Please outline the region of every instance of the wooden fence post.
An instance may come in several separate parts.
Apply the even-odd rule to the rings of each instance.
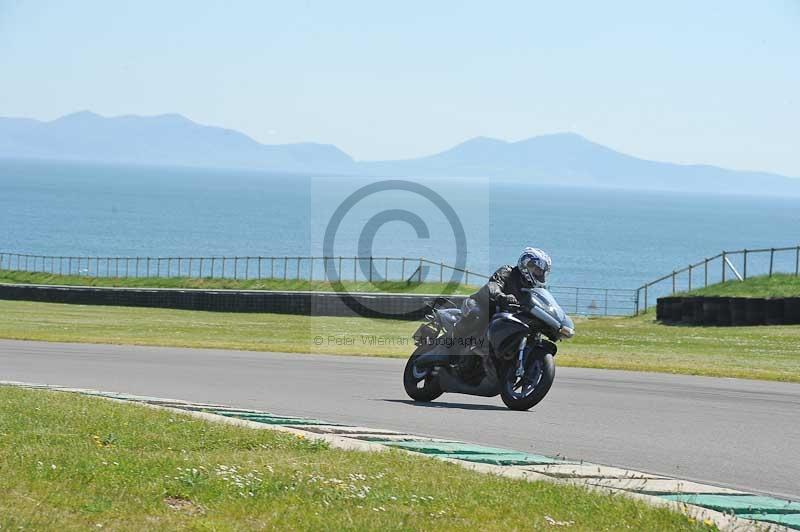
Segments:
[[[744,248],[743,255],[744,253],[743,266],[743,279],[746,280],[748,276],[748,250]]]
[[[800,276],[800,245],[799,245],[796,250],[796,261],[795,276]]]
[[[774,257],[775,249],[771,247],[770,254],[769,275],[770,279],[773,275],[773,271]]]
[[[646,314],[648,310],[648,285],[644,285],[644,313]]]
[[[723,250],[721,257],[722,268],[721,275],[721,281],[723,284],[726,280],[726,263],[727,253]]]
[[[373,273],[372,275],[373,269],[373,258],[371,255],[369,258],[369,275],[368,279],[371,284],[373,280]]]
[[[692,289],[692,267],[691,263],[688,267],[688,291],[691,291]]]
[[[673,296],[676,292],[676,274],[675,270],[673,270],[672,275],[672,294]]]

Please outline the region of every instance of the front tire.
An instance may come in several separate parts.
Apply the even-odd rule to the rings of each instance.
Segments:
[[[555,365],[553,355],[548,353],[540,358],[535,359],[526,373],[521,378],[516,376],[516,364],[512,362],[507,365],[503,372],[503,378],[501,386],[501,397],[504,403],[509,409],[521,411],[528,410],[540,402],[549,391],[553,383],[555,375]]]
[[[403,380],[404,387],[407,395],[415,401],[422,402],[429,402],[434,400],[439,397],[443,393],[438,381],[438,377],[434,376],[430,368],[420,372],[415,368],[414,363],[419,356],[428,351],[432,347],[423,344],[418,347],[410,357],[404,369]]]

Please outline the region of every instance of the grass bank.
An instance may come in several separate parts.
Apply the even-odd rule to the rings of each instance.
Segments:
[[[227,289],[246,290],[307,291],[334,291],[331,282],[288,279],[257,279],[241,280],[212,278],[158,277],[116,278],[77,276],[0,270],[0,283],[12,283],[81,286],[153,288]],[[407,283],[403,281],[360,282],[342,281],[343,288],[349,292],[369,292],[435,294],[443,293],[447,288],[447,283]],[[470,294],[477,290],[477,286],[460,285],[447,293],[456,294]]]
[[[580,488],[510,480],[467,471],[455,465],[397,452],[371,453],[341,451],[284,433],[217,424],[185,416],[70,394],[0,386],[0,529],[99,529],[131,530],[160,529],[232,530],[236,529],[381,530],[506,530],[547,528],[552,520],[570,524],[571,530],[709,530],[682,515],[621,497],[591,493]]]
[[[752,277],[744,281],[729,281],[694,290],[682,295],[715,296],[740,297],[800,297],[800,277],[786,274],[776,274],[771,277],[767,276]]]
[[[419,324],[413,322],[356,318],[316,317],[270,314],[219,313],[162,309],[88,306],[0,300],[0,338],[54,341],[169,346],[397,357],[406,357],[412,349],[410,336]],[[667,326],[654,322],[654,313],[634,318],[577,319],[577,337],[560,344],[557,364],[565,366],[617,369],[800,382],[800,326],[715,327]]]

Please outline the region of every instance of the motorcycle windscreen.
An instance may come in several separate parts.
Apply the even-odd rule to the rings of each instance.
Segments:
[[[534,303],[558,321],[563,326],[574,327],[572,320],[567,315],[550,292],[544,288],[533,288],[530,292]]]

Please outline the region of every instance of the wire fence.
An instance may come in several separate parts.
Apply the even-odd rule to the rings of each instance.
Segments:
[[[373,282],[392,281],[446,283],[453,279],[462,284],[479,283],[488,277],[472,271],[423,258],[397,257],[354,257],[272,256],[135,257],[77,256],[54,256],[2,252],[0,256],[0,269],[59,275],[125,279],[130,278],[169,278],[254,280],[357,281]]]
[[[612,289],[585,287],[549,286],[548,288],[565,311],[570,314],[589,316],[628,316],[635,315],[637,311],[636,303],[637,291],[629,289]]]
[[[725,251],[674,271],[644,285],[636,290],[636,313],[648,311],[648,307],[654,304],[658,297],[680,293],[722,282],[733,281],[742,281],[755,276],[766,276],[771,277],[776,274],[785,274],[800,276],[800,245],[791,247],[744,249],[732,251]]]
[[[404,282],[408,284],[435,283],[447,283],[452,280],[462,285],[477,286],[483,284],[489,276],[422,257],[357,257],[269,256],[148,257],[72,256],[58,256],[0,252],[0,270],[17,271],[94,278],[164,278],[311,281],[345,281],[378,283],[384,281]],[[580,315],[607,316],[632,315],[638,311],[636,290],[565,286],[548,287],[568,313]]]

